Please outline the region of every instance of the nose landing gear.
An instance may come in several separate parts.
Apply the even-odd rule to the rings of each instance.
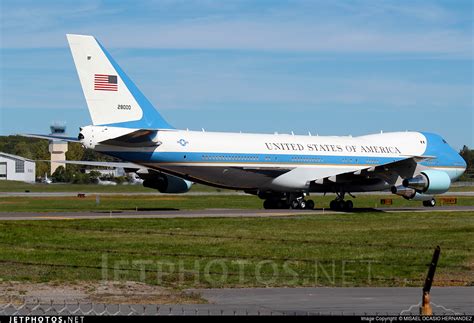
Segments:
[[[433,197],[433,199],[425,201],[423,201],[423,206],[426,207],[434,207],[436,205],[436,201]]]
[[[313,200],[306,200],[305,201],[304,196],[301,196],[290,201],[290,208],[293,209],[310,209],[310,210],[314,209],[314,207],[315,205]]]

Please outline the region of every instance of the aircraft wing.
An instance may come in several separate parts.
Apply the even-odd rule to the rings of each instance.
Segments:
[[[330,180],[336,183],[336,176],[341,174],[352,173],[362,170],[364,166],[356,166],[358,165],[341,167],[336,165],[332,167],[317,168],[309,167],[297,167],[275,178],[271,182],[271,186],[284,187],[304,187],[315,181],[319,184],[322,184],[326,180]]]
[[[288,171],[278,176],[272,180],[272,185],[287,187],[303,187],[308,184],[312,183],[317,184],[326,184],[330,182],[336,185],[356,181],[362,178],[379,178],[391,183],[394,183],[401,178],[412,177],[420,168],[419,162],[434,158],[433,156],[406,156],[406,158],[398,161],[370,166],[364,165],[350,165],[327,167],[322,168],[298,167]]]

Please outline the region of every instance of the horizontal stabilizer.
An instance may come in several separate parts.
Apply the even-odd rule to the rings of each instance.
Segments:
[[[158,146],[162,144],[156,138],[159,130],[151,130],[141,129],[112,139],[108,139],[104,141],[98,143],[105,145],[110,145],[128,147],[149,147]]]
[[[81,142],[77,139],[79,138],[71,137],[67,137],[54,135],[50,135],[32,134],[18,134],[21,136],[33,138],[45,139],[50,140],[58,140],[70,142]]]
[[[126,162],[111,162],[89,161],[81,161],[61,160],[55,161],[57,160],[53,161],[56,163],[60,163],[77,165],[81,165],[99,167],[110,167],[117,168],[138,169],[144,169],[146,168],[142,166],[137,164]],[[47,162],[52,162],[49,160],[38,160],[36,161]]]

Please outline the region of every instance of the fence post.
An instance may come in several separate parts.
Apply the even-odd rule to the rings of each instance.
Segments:
[[[425,282],[423,288],[422,305],[420,309],[420,315],[433,315],[432,310],[430,303],[430,292],[433,280],[437,265],[440,254],[440,248],[441,247],[437,246],[434,251],[432,259]]]

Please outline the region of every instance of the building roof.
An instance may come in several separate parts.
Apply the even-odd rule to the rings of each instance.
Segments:
[[[30,159],[15,155],[9,154],[2,152],[0,152],[0,156],[3,156],[7,158],[20,160],[32,162],[36,162],[35,161]]]

